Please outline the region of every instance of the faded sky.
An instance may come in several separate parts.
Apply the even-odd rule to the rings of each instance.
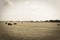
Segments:
[[[60,0],[0,0],[0,20],[15,20],[13,21],[18,20],[18,21],[21,20],[19,21],[24,20],[45,20],[56,19],[60,19]]]

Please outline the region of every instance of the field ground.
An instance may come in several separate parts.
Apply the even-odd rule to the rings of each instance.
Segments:
[[[56,25],[59,24],[60,24],[60,23],[56,23],[46,22],[22,22],[24,23],[20,22],[10,22],[4,21],[5,22],[0,22],[0,40],[60,40],[60,25]],[[7,22],[7,23],[11,23],[12,25],[4,24]],[[12,24],[14,23],[18,23],[15,25]]]

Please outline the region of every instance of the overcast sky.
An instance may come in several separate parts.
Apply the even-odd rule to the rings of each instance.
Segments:
[[[21,21],[25,20],[23,21],[32,20],[45,20],[56,19],[60,19],[60,0],[0,0],[0,18],[1,22],[2,20],[6,21],[4,20],[11,20],[16,21],[16,20],[20,21],[23,20]]]

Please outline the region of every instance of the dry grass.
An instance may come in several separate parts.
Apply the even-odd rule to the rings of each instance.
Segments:
[[[9,27],[7,23],[6,25],[5,22],[1,22],[0,25],[0,33],[1,37],[0,35],[0,40],[60,40],[60,26],[56,25],[59,24],[60,24],[60,23],[56,23],[44,22],[34,22],[36,23],[32,22],[34,23],[26,22],[22,22],[24,23],[18,22],[7,22],[8,23],[13,23],[11,24],[16,23],[18,24],[10,26],[9,24]]]

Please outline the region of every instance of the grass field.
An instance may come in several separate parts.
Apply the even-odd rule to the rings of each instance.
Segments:
[[[60,25],[56,25],[59,24],[60,24],[60,23],[56,23],[48,22],[22,22],[24,23],[20,22],[12,22],[4,21],[2,22],[1,20],[0,25],[0,40],[60,40]],[[12,25],[5,24],[6,22],[9,23],[11,23]],[[14,23],[18,23],[15,25],[12,23]]]

